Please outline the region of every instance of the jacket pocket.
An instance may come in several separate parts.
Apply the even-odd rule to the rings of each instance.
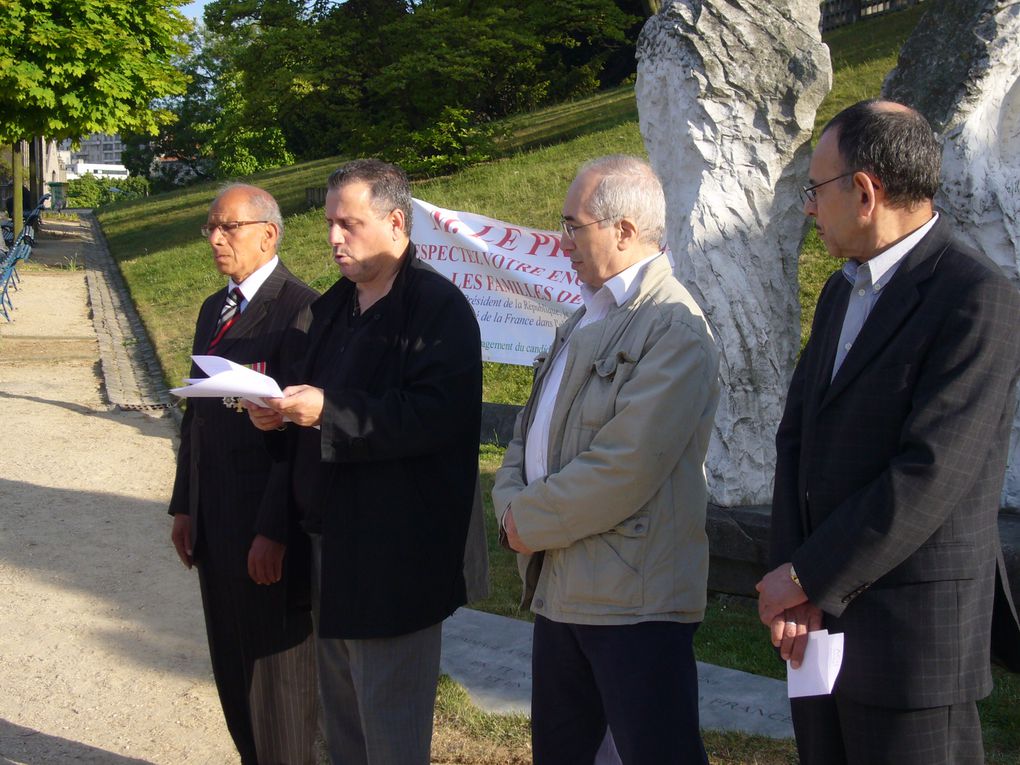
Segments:
[[[879,588],[906,584],[941,581],[974,579],[980,568],[974,545],[969,543],[924,544],[899,565],[877,580],[873,586]]]
[[[620,387],[629,379],[636,362],[624,351],[618,351],[612,355],[594,361],[592,365],[592,373],[581,396],[580,426],[598,430],[613,416]]]
[[[637,516],[628,519],[607,532],[580,540],[565,551],[561,565],[564,610],[587,611],[588,604],[622,607],[637,607],[643,605],[644,593],[641,565],[648,531],[647,517]]]

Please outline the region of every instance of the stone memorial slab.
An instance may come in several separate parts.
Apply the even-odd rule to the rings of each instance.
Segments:
[[[489,712],[530,714],[532,625],[528,622],[469,609],[461,608],[444,622],[441,664],[441,671],[463,686],[478,707]]]
[[[441,670],[463,686],[478,707],[489,712],[530,714],[532,625],[528,622],[462,608],[444,622]],[[793,738],[792,721],[784,682],[698,661],[699,685],[699,708],[702,728],[736,731],[776,738]]]

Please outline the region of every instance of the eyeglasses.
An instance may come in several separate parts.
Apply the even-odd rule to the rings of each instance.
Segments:
[[[817,199],[817,194],[816,190],[822,186],[835,181],[855,174],[858,171],[850,171],[813,185],[800,187],[800,195],[802,202],[809,202],[814,203]]]
[[[575,232],[579,229],[612,219],[609,217],[583,224],[577,225],[568,222],[565,218],[561,217],[560,222],[560,226],[563,233],[569,240],[574,241],[575,239]]]
[[[229,235],[240,227],[255,224],[264,224],[270,222],[265,220],[254,220],[252,221],[234,221],[203,225],[200,229],[203,237],[208,238],[218,229],[222,230],[225,234]]]

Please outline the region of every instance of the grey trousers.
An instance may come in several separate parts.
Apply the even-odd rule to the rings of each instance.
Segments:
[[[398,637],[350,640],[316,637],[319,684],[327,748],[332,765],[429,765],[434,707],[440,664],[442,623]],[[318,628],[321,562],[321,536],[312,535],[313,614]]]

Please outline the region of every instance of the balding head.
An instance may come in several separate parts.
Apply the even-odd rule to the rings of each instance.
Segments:
[[[578,177],[586,175],[594,179],[594,185],[586,201],[587,211],[596,219],[609,220],[615,222],[627,217],[633,221],[642,242],[657,247],[662,245],[665,233],[665,201],[662,186],[654,171],[646,161],[627,155],[609,155],[591,161],[579,168]]]
[[[217,269],[239,285],[259,268],[272,260],[277,252],[283,229],[282,218],[277,204],[271,195],[260,188],[244,184],[231,184],[220,191],[210,207],[206,228],[209,232],[208,237]]]
[[[915,110],[897,102],[878,100],[870,100],[857,103],[836,115],[824,128],[823,133],[835,132],[838,150],[847,171],[865,171],[878,179],[884,190],[885,200],[890,206],[909,207],[932,200],[938,188],[941,163],[941,148],[928,121]]]
[[[259,220],[265,220],[276,226],[277,232],[276,245],[278,249],[281,244],[284,234],[284,227],[282,215],[277,201],[270,193],[259,187],[241,183],[231,183],[222,187],[213,202],[214,205],[228,193],[246,201],[249,207]]]

